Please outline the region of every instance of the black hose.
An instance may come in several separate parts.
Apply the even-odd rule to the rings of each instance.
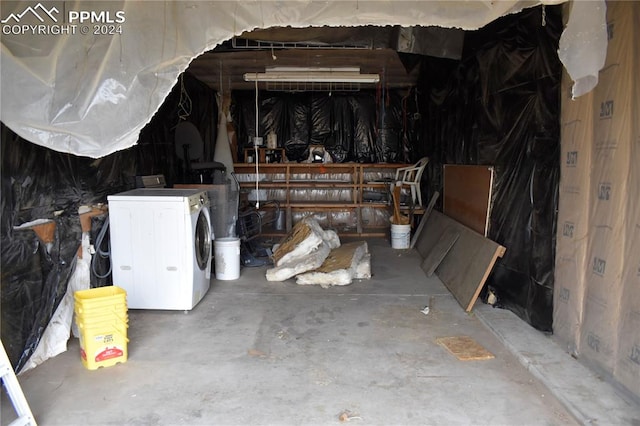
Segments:
[[[106,250],[103,250],[102,247],[104,239],[109,227],[109,219],[108,214],[102,227],[98,234],[96,238],[96,242],[94,246],[95,250],[95,253],[92,258],[91,265],[91,270],[94,275],[95,276],[100,279],[104,279],[110,275],[112,271],[112,265],[110,260],[108,263],[109,267],[107,272],[101,275],[97,270],[97,259],[110,259],[110,243],[107,239],[106,246]]]

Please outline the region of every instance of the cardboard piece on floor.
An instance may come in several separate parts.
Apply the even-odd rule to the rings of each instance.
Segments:
[[[433,211],[430,216],[420,237],[416,244],[416,248],[424,259],[428,255],[438,242],[443,231],[451,229],[459,234],[458,239],[436,269],[435,272],[466,312],[471,311],[485,282],[498,258],[503,256],[506,249],[499,244],[482,236],[478,233],[437,211]]]
[[[415,245],[430,214],[434,207],[436,202],[439,197],[440,193],[436,190],[433,195],[417,228],[411,240],[410,248],[414,248]]]
[[[317,284],[325,288],[336,285],[346,285],[351,284],[359,264],[368,252],[368,247],[365,241],[347,243],[332,250],[319,268],[297,276],[296,283],[300,285],[310,285]]]
[[[452,336],[450,337],[442,337],[436,339],[436,343],[444,347],[453,355],[462,361],[494,359],[494,355],[470,337],[466,336]]]
[[[458,239],[459,237],[459,233],[452,229],[445,229],[442,233],[437,242],[433,247],[425,258],[421,265],[421,267],[428,277],[431,277],[436,269]]]

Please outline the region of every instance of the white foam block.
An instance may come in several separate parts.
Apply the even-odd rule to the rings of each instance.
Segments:
[[[274,257],[277,259],[276,266],[292,263],[296,259],[301,259],[312,252],[325,240],[330,249],[332,249],[340,246],[340,241],[338,235],[333,231],[329,230],[325,231],[313,217],[307,217],[297,224],[296,228],[306,227],[310,232],[304,239],[291,248],[286,244],[281,244],[274,251]],[[276,252],[278,251],[285,251],[284,253]]]
[[[332,286],[339,286],[351,284],[361,261],[368,253],[368,247],[366,242],[359,242],[342,245],[340,248],[333,249],[322,265],[316,270],[301,274],[297,276],[296,283],[300,285],[319,285],[324,288]]]
[[[288,263],[281,263],[277,266],[266,271],[266,279],[269,281],[284,281],[294,276],[320,267],[329,254],[331,250],[327,242],[321,241],[320,245],[305,255],[291,259]]]
[[[353,279],[370,279],[372,275],[371,274],[371,253],[366,253],[358,264],[356,268],[355,273]]]

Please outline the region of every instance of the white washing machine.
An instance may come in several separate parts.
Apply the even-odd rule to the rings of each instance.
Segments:
[[[203,298],[210,286],[212,250],[212,230],[207,191],[196,189],[141,188],[108,196],[113,284],[126,290],[128,307],[134,309],[190,310]]]

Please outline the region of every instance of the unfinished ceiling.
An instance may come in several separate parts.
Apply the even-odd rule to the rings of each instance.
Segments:
[[[329,26],[337,37],[341,28],[373,27],[378,28],[456,28],[462,30],[478,29],[499,18],[533,6],[562,3],[566,0],[441,1],[325,1],[301,0],[284,2],[275,0],[150,2],[127,0],[108,2],[90,2],[96,17],[119,16],[121,21],[114,29],[114,34],[73,34],[65,12],[73,12],[78,2],[48,1],[38,5],[49,13],[44,24],[30,0],[0,2],[0,15],[3,27],[1,61],[2,122],[24,139],[57,151],[98,158],[136,145],[141,129],[147,124],[193,59],[193,72],[215,87],[222,78],[222,85],[233,89],[233,80],[250,71],[248,62],[238,65],[239,72],[226,60],[212,59],[209,53],[216,54],[224,49],[224,41],[255,29],[294,27],[305,29]],[[604,50],[591,42],[592,35],[604,36],[606,47],[606,24],[593,25],[585,16],[602,17],[591,9],[568,21],[567,32],[575,20],[575,36],[560,45],[561,60],[574,61],[579,72],[575,77],[597,82],[598,63],[584,58]],[[396,72],[402,59],[374,56],[369,60],[363,52],[351,50],[342,58],[350,62],[341,66],[362,66],[362,72],[380,72],[386,88],[404,85],[400,77],[411,80],[419,70]],[[254,60],[253,72],[260,71],[274,55],[283,62],[287,55],[273,47]],[[424,41],[423,37],[397,38],[412,49]],[[585,8],[605,9],[604,0],[576,3]],[[369,55],[380,55],[379,50],[401,50],[389,43],[384,47],[372,47]],[[35,33],[27,23],[42,24],[50,34]],[[305,61],[322,60],[321,49],[306,56]],[[294,65],[303,66],[299,51]],[[206,66],[197,64],[201,61],[212,61]],[[375,65],[373,70],[366,68],[370,62]],[[586,29],[579,26],[584,22],[588,23]]]
[[[459,58],[464,34],[461,30],[432,27],[403,28],[390,26],[326,27],[274,28],[247,32],[194,59],[187,70],[216,91],[254,90],[254,83],[244,81],[243,74],[262,72],[269,67],[319,67],[324,68],[359,67],[361,73],[380,74],[380,83],[389,88],[405,88],[415,85],[420,69],[412,66],[411,54],[425,54],[442,57]]]

